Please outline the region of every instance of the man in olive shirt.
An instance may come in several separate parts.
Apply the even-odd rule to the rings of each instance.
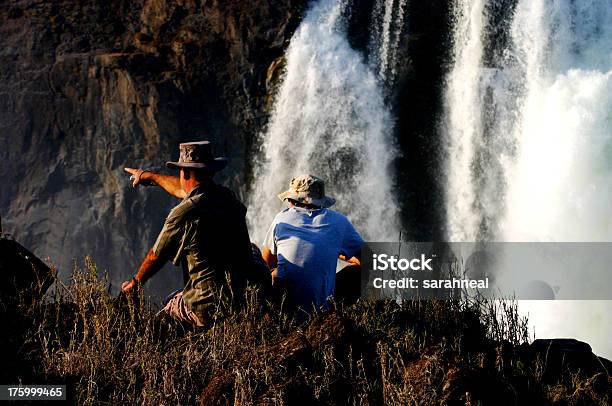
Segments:
[[[213,158],[209,141],[181,143],[179,162],[168,162],[166,166],[179,170],[179,178],[136,169],[125,168],[133,177],[133,187],[146,183],[155,183],[175,197],[182,199],[181,203],[171,210],[153,247],[144,260],[137,274],[129,281],[123,282],[122,291],[129,292],[139,283],[143,283],[160,270],[167,261],[183,266],[186,282],[185,288],[167,302],[165,309],[173,318],[198,326],[204,326],[209,322],[215,300],[223,295],[237,299],[242,296],[252,255],[251,246],[245,219],[246,209],[230,190],[213,182],[214,173],[226,167],[226,158]]]

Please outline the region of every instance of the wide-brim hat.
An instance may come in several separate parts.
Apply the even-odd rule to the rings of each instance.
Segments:
[[[228,160],[224,157],[213,157],[212,150],[212,146],[209,141],[200,141],[196,142],[180,143],[179,148],[180,155],[177,162],[170,161],[166,162],[166,166],[173,169],[185,168],[209,170],[214,172],[222,170],[227,166]]]
[[[325,188],[323,180],[313,175],[306,174],[295,177],[290,182],[289,189],[279,194],[278,198],[282,201],[289,199],[302,203],[325,208],[332,206],[337,201],[333,198],[325,195]]]

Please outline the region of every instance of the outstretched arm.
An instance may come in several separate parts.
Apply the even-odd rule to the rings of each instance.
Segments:
[[[124,168],[124,170],[134,176],[133,187],[137,187],[144,181],[149,181],[153,182],[164,189],[169,194],[179,199],[182,199],[186,197],[186,193],[181,187],[179,178],[175,176],[165,175],[153,172],[145,171],[140,169]]]
[[[137,282],[143,284],[161,269],[164,265],[165,261],[160,258],[151,249],[143,261],[136,276],[129,281],[125,281],[122,285],[122,291],[127,293],[131,291],[136,285]]]

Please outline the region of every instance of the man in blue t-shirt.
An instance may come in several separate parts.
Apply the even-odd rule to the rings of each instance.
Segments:
[[[277,195],[281,200],[287,202],[289,207],[277,214],[268,231],[264,243],[262,256],[272,271],[273,284],[280,287],[286,292],[289,308],[310,314],[313,309],[326,309],[328,298],[334,295],[337,261],[339,257],[358,263],[363,240],[348,219],[343,215],[327,208],[335,204],[335,199],[325,196],[324,181],[312,175],[301,175],[291,180],[289,190]]]

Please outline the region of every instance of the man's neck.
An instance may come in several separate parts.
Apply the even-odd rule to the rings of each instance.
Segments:
[[[214,183],[212,179],[211,180],[207,180],[199,182],[194,181],[194,182],[187,185],[186,186],[185,192],[188,196],[194,189],[198,188],[202,190],[205,190],[211,187]]]

